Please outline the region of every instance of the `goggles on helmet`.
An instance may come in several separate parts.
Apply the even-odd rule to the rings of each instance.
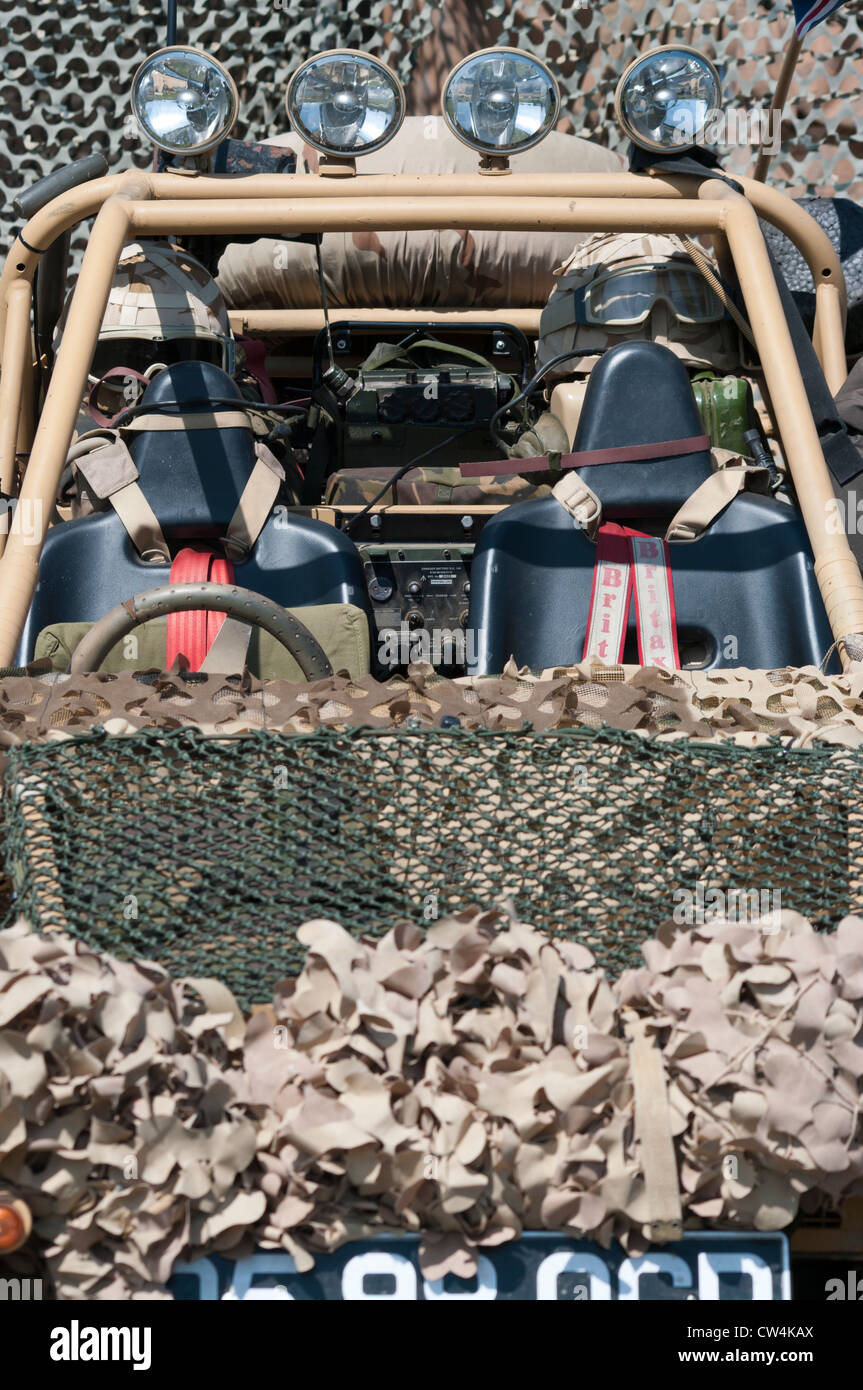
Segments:
[[[223,341],[215,338],[177,338],[171,339],[110,337],[101,339],[97,344],[90,371],[91,378],[101,378],[107,370],[118,365],[126,366],[143,373],[152,365],[157,362],[166,366],[189,360],[202,361],[224,367],[225,350]]]
[[[726,310],[706,280],[692,264],[663,261],[609,270],[573,292],[575,322],[621,328],[635,327],[645,322],[657,302],[663,301],[680,322],[690,325],[715,322],[727,317]]]

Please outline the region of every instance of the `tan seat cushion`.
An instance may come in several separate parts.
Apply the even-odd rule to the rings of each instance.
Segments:
[[[435,231],[327,233],[322,238],[322,257],[328,300],[332,307],[380,308],[393,307],[544,307],[554,284],[553,271],[568,259],[587,233],[440,230]],[[265,238],[248,245],[230,244],[220,262],[217,281],[230,308],[309,308],[321,306],[314,246]],[[476,173],[479,156],[450,133],[441,117],[408,117],[394,139],[380,151],[357,160],[359,176],[376,173],[433,174]],[[553,131],[540,145],[510,160],[514,173],[595,173],[620,171],[626,167],[620,155],[579,137]],[[274,138],[271,143],[295,149],[299,166],[315,173],[319,156],[294,133]],[[506,178],[499,178],[493,192],[505,192]]]
[[[319,642],[329,659],[335,673],[345,671],[357,680],[370,671],[370,642],[368,621],[364,612],[356,606],[332,604],[290,609]],[[116,645],[100,668],[108,673],[164,668],[166,647],[166,618],[158,618],[144,624]],[[290,654],[272,637],[258,628],[253,628],[249,646],[248,665],[253,674],[270,679],[280,678],[301,682],[305,679]],[[67,622],[51,625],[41,631],[36,641],[35,658],[49,658],[54,670],[67,671],[74,648],[94,624],[86,622]]]

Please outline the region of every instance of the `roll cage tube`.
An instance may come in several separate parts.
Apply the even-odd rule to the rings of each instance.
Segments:
[[[125,242],[141,236],[198,233],[276,235],[298,232],[455,229],[685,232],[725,239],[739,281],[783,445],[814,554],[816,575],[843,665],[852,664],[844,638],[863,632],[863,580],[844,534],[834,534],[832,487],[757,217],[760,212],[798,244],[813,271],[818,309],[817,342],[833,376],[841,354],[844,369],[842,270],[829,239],[807,214],[778,192],[744,179],[746,197],[714,179],[617,173],[598,175],[507,175],[503,183],[478,175],[438,176],[372,175],[332,181],[324,176],[287,174],[218,179],[132,171],[81,187],[38,212],[14,246],[0,279],[0,311],[4,319],[4,401],[18,419],[23,384],[18,374],[29,349],[29,331],[24,335],[24,302],[38,257],[54,239],[83,217],[97,211],[18,501],[28,525],[12,528],[0,566],[0,666],[12,663],[37,581],[38,561],[118,258]],[[5,477],[9,463],[0,457],[0,473]]]
[[[748,178],[736,178],[759,215],[785,233],[807,261],[816,289],[816,318],[833,303],[839,314],[822,314],[839,323],[839,346],[844,331],[845,285],[841,264],[828,236],[800,205],[777,190]],[[25,227],[6,262],[0,281],[0,343],[7,283],[21,275],[30,279],[37,260],[58,235],[97,213],[108,198],[119,192],[125,180],[136,177],[136,170],[99,179],[78,188],[39,211]],[[311,175],[264,174],[234,179],[173,172],[142,175],[148,189],[143,196],[159,200],[252,199],[277,197],[332,198],[334,190],[331,178]],[[506,174],[507,197],[561,196],[695,199],[700,180],[691,176],[619,173],[590,175],[546,174]],[[463,175],[359,175],[338,181],[338,197],[376,198],[389,195],[423,197],[453,197],[502,191],[498,181],[492,190],[485,176]]]

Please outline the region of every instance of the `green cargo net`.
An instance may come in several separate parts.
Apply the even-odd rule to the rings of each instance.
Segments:
[[[824,746],[790,750],[776,743],[752,749],[679,740],[657,741],[605,728],[551,731],[361,730],[293,735],[258,732],[235,738],[210,738],[184,729],[111,737],[99,732],[54,743],[28,743],[10,750],[5,803],[6,867],[16,893],[9,915],[21,913],[41,929],[66,929],[102,952],[154,959],[178,974],[217,976],[246,1004],[270,998],[274,982],[299,970],[303,954],[294,930],[310,917],[332,917],[357,934],[379,936],[405,918],[422,925],[459,908],[510,901],[523,920],[587,944],[610,973],[641,962],[639,944],[666,921],[695,924],[718,912],[746,921],[781,908],[794,908],[825,927],[860,905],[863,840],[860,751]]]

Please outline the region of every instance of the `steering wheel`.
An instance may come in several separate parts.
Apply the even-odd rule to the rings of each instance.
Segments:
[[[93,625],[80,641],[72,655],[69,671],[74,675],[97,671],[115,644],[138,626],[152,619],[183,611],[198,610],[223,612],[231,618],[262,628],[276,639],[294,659],[306,680],[313,680],[332,675],[332,667],[322,647],[302,622],[274,601],[250,590],[234,585],[205,582],[185,582],[160,586],[138,594],[113,608]]]

